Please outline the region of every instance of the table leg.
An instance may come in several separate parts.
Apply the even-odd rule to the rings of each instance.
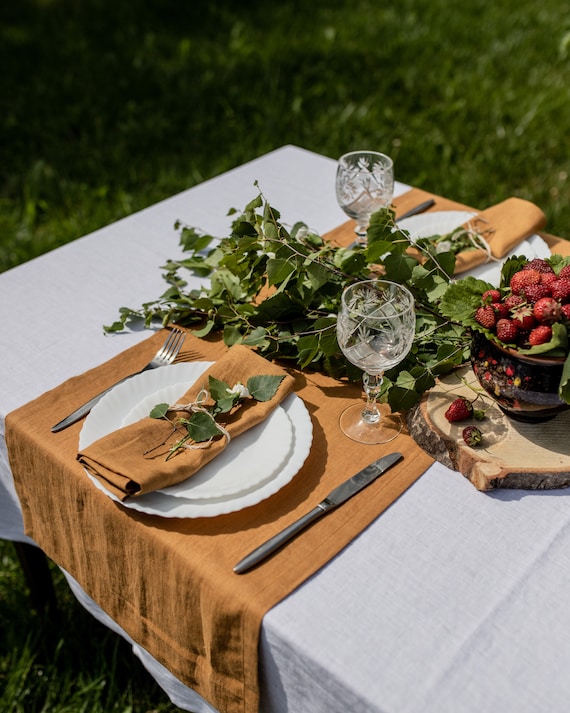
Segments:
[[[35,609],[39,611],[44,611],[50,609],[55,611],[56,607],[56,596],[52,578],[48,563],[47,557],[41,549],[28,543],[14,542],[15,550],[24,574],[25,579],[30,591],[30,598]]]

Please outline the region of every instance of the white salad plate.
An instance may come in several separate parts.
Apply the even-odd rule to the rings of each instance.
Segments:
[[[467,211],[440,211],[438,212],[419,214],[397,222],[399,228],[408,232],[412,240],[439,235],[446,235],[462,225],[477,215],[476,213]],[[499,261],[492,261],[473,268],[466,273],[495,285],[499,285],[502,263],[512,255],[525,255],[528,259],[539,258],[547,258],[552,254],[546,242],[538,235],[532,235],[524,240],[507,255]]]
[[[120,503],[126,507],[149,514],[181,518],[210,517],[235,511],[258,503],[275,493],[291,481],[306,460],[312,443],[312,422],[302,399],[291,393],[264,421],[232,440],[222,453],[190,478],[176,485],[137,497],[131,497]],[[100,401],[87,417],[80,435],[80,450],[113,431],[147,416],[154,405],[166,402],[175,403],[188,387],[210,366],[210,362],[191,362],[177,364],[145,372],[119,385]],[[93,483],[114,500],[121,501],[97,479],[88,474]]]

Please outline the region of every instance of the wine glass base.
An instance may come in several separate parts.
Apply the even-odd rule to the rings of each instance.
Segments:
[[[403,425],[400,416],[392,413],[387,405],[381,404],[377,406],[382,416],[377,423],[369,423],[362,418],[363,406],[361,402],[346,408],[339,417],[339,424],[343,433],[351,439],[361,444],[379,444],[388,442],[396,438],[402,430]]]

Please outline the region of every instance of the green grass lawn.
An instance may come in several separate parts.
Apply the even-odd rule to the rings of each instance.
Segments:
[[[0,94],[2,98],[0,160],[0,269],[5,269],[283,144],[294,143],[332,157],[359,146],[380,149],[395,157],[397,178],[482,208],[511,194],[533,199],[547,212],[550,232],[569,236],[570,195],[565,137],[569,134],[570,12],[560,0],[488,2],[484,0],[404,0],[394,3],[354,0],[293,0],[272,4],[256,0],[178,3],[171,0],[24,0],[4,3],[0,9]]]
[[[462,0],[401,0],[397,3],[368,0],[291,0],[273,4],[261,0],[81,0],[8,0],[0,5],[0,272],[284,144],[293,143],[335,158],[345,151],[364,146],[392,154],[398,179],[482,208],[515,194],[534,201],[547,213],[549,231],[570,238],[570,191],[567,137],[570,133],[570,15],[568,3],[557,0]],[[52,630],[28,607],[25,589],[9,544],[0,545],[0,711],[173,711],[117,637],[102,632],[75,604],[58,577],[63,624]]]

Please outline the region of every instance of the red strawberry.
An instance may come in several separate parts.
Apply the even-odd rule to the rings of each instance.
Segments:
[[[468,446],[473,447],[480,445],[482,441],[482,434],[479,428],[475,426],[471,425],[464,428],[462,434],[463,439]]]
[[[523,296],[511,294],[505,299],[504,304],[511,310],[515,308],[524,303],[524,299]]]
[[[540,284],[543,285],[549,286],[551,287],[553,283],[557,281],[558,277],[557,276],[554,272],[551,272],[547,273],[541,273],[541,279]]]
[[[453,422],[465,420],[471,417],[473,410],[471,402],[467,399],[463,397],[458,397],[449,406],[445,413],[445,417],[449,422]]]
[[[559,278],[552,284],[551,291],[552,297],[558,300],[563,303],[570,301],[570,278]]]
[[[515,294],[521,294],[524,287],[533,284],[540,284],[540,274],[537,270],[531,269],[526,270],[521,270],[513,274],[510,283],[511,291]]]
[[[528,340],[530,345],[533,346],[539,345],[548,342],[552,337],[552,328],[548,325],[543,324],[538,326],[531,330]]]
[[[525,265],[522,269],[525,270],[535,270],[541,273],[554,273],[553,269],[549,263],[545,259],[539,258],[534,258]]]
[[[533,316],[542,324],[551,324],[559,320],[561,315],[561,311],[560,304],[552,297],[543,297],[536,302],[533,309]]]
[[[482,296],[483,303],[498,303],[501,299],[501,295],[499,290],[495,289],[491,289],[484,292]]]
[[[498,320],[502,318],[509,318],[509,309],[507,305],[503,302],[497,302],[491,304],[492,307],[495,313],[496,319]]]
[[[493,329],[496,323],[495,311],[491,305],[483,305],[476,310],[475,315],[475,320],[484,327],[488,329]]]
[[[513,319],[517,327],[521,330],[528,330],[535,326],[536,320],[534,316],[532,307],[523,303],[523,304],[512,310]]]
[[[516,324],[512,319],[498,319],[496,327],[496,335],[503,343],[516,343],[519,334],[519,330]]]
[[[535,285],[529,285],[522,288],[522,292],[527,301],[531,303],[536,303],[540,298],[551,296],[551,288],[543,284],[537,284]]]
[[[566,303],[561,306],[562,318],[568,321],[570,321],[570,303]]]
[[[570,265],[566,265],[568,266],[563,267],[558,274],[558,279],[565,278],[570,278]]]

